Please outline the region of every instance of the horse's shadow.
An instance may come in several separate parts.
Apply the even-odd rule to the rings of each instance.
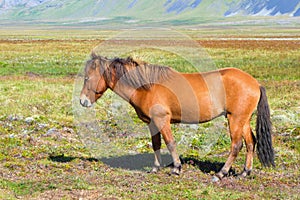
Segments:
[[[152,167],[153,163],[153,154],[147,153],[142,154],[128,155],[116,157],[102,158],[97,159],[97,158],[72,157],[62,155],[56,156],[49,156],[49,159],[54,162],[59,162],[63,163],[70,162],[75,159],[79,159],[92,162],[94,161],[98,162],[99,161],[113,168],[118,168],[135,171],[148,171]],[[204,161],[189,157],[180,157],[182,164],[188,164],[194,166],[204,173],[209,173],[216,172],[220,171],[224,163],[220,162],[213,162],[208,160],[204,160]],[[165,167],[170,167],[173,165],[172,160],[169,154],[163,154],[162,159]],[[229,174],[235,174],[235,170],[231,170]]]

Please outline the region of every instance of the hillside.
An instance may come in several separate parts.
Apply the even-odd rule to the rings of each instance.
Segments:
[[[300,0],[272,0],[268,1],[264,0],[244,0],[239,3],[235,6],[232,6],[225,14],[225,16],[242,14],[243,15],[265,16],[275,16],[286,15],[293,16],[295,17],[300,16]]]
[[[300,0],[222,0],[154,0],[150,1],[144,0],[87,0],[83,1],[75,0],[67,0],[63,1],[55,0],[2,0],[0,3],[0,20],[8,22],[12,21],[17,22],[25,22],[29,23],[36,22],[72,24],[83,24],[87,25],[92,24],[146,24],[150,23],[171,24],[196,24],[206,22],[228,20],[232,16],[236,17],[255,16],[265,17],[271,16],[291,18],[300,16]]]

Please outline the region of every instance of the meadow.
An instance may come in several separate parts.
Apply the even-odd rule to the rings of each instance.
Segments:
[[[224,163],[229,153],[230,141],[225,125],[210,152],[200,156],[201,141],[207,141],[209,136],[206,132],[214,132],[215,121],[200,125],[196,128],[176,125],[171,128],[178,139],[186,132],[191,132],[194,137],[190,144],[182,154],[183,172],[180,176],[170,176],[170,170],[167,166],[157,174],[147,173],[147,166],[128,166],[123,163],[131,160],[139,165],[142,160],[151,160],[149,167],[152,161],[150,135],[146,130],[140,128],[141,124],[132,110],[126,111],[134,122],[132,127],[126,127],[126,121],[121,126],[117,122],[125,119],[107,111],[111,104],[112,92],[107,92],[94,108],[96,112],[96,120],[103,133],[107,134],[115,148],[138,154],[117,155],[99,160],[88,144],[89,135],[82,137],[74,109],[74,88],[78,77],[91,51],[95,46],[119,33],[115,30],[60,30],[48,29],[42,30],[34,29],[22,30],[16,29],[0,30],[0,154],[0,199],[105,199],[260,199],[300,199],[300,74],[300,34],[297,28],[233,27],[225,29],[213,27],[208,27],[197,30],[177,30],[183,34],[187,35],[200,45],[210,57],[216,68],[231,67],[239,68],[249,73],[266,87],[270,105],[273,125],[273,142],[276,155],[276,168],[263,168],[255,155],[253,172],[248,178],[240,179],[234,175],[241,172],[245,157],[245,146],[232,167],[232,174],[216,184],[211,182],[211,177]],[[122,54],[121,47],[110,54],[135,57],[153,63],[158,63],[170,66],[180,71],[190,71],[190,64],[182,58],[171,53],[148,49],[142,49]],[[141,131],[137,137],[133,136],[136,130]],[[221,118],[219,123],[225,123],[225,119]],[[252,119],[254,127],[256,115]]]

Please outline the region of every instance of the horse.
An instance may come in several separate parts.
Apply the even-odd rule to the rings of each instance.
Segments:
[[[150,64],[142,61],[135,60],[130,57],[126,58],[116,58],[110,59],[91,53],[91,59],[86,62],[83,87],[80,96],[80,104],[85,107],[91,107],[103,94],[108,89],[110,89],[130,104],[135,110],[139,118],[148,125],[151,134],[152,146],[154,153],[154,165],[151,172],[156,173],[161,167],[161,135],[173,160],[172,174],[180,175],[182,166],[176,150],[176,143],[172,134],[171,127],[171,123],[186,123],[190,124],[207,122],[220,116],[225,116],[228,121],[231,143],[230,154],[221,170],[213,176],[213,180],[218,181],[227,175],[232,165],[243,145],[243,139],[246,145],[246,157],[243,171],[240,175],[245,177],[251,173],[253,163],[253,159],[256,143],[257,153],[258,157],[263,166],[268,167],[275,166],[274,159],[274,152],[272,144],[272,126],[270,118],[270,111],[265,88],[259,84],[257,80],[247,73],[237,68],[227,68],[201,73],[180,73],[170,67]],[[256,131],[256,138],[250,126],[251,117],[255,110],[257,110]]]

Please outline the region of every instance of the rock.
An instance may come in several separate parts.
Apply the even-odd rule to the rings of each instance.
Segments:
[[[50,128],[46,133],[44,136],[55,136],[60,135],[60,132],[56,129],[58,128]]]
[[[111,108],[117,111],[118,109],[119,111],[122,107],[122,103],[117,101],[115,103],[114,101],[111,105]]]
[[[17,115],[9,115],[7,119],[10,121],[17,121],[22,120],[22,117]]]
[[[189,125],[189,128],[194,129],[192,130],[197,130],[199,128],[197,124],[193,124]]]
[[[64,126],[63,131],[69,133],[74,134],[76,132],[71,128],[65,127]]]
[[[217,176],[213,176],[211,180],[211,182],[215,183],[220,181],[220,180]]]
[[[39,122],[37,126],[39,130],[40,129],[43,129],[49,126],[47,125],[49,124],[40,123]]]
[[[30,125],[34,122],[34,118],[32,117],[29,117],[25,118],[24,122],[25,120],[25,124],[26,123]]]

